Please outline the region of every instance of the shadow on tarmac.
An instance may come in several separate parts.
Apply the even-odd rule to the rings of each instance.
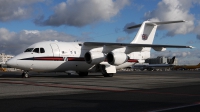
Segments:
[[[26,112],[24,111],[34,112],[81,112],[79,111],[88,112],[86,111],[93,112],[131,112],[146,111],[150,111],[152,110],[173,107],[182,105],[186,105],[183,103],[171,102],[170,99],[160,100],[159,101],[151,100],[151,95],[149,97],[144,97],[144,94],[133,93],[109,92],[105,92],[103,93],[89,93],[85,94],[63,95],[57,95],[43,96],[37,97],[31,96],[26,98],[4,99],[0,99],[0,107],[2,112],[9,112],[13,111],[18,112]],[[190,112],[195,111],[200,111],[200,106],[197,106],[192,108],[186,109],[188,108],[181,109],[182,110],[180,111],[185,112],[189,110]],[[173,111],[179,111],[180,109],[177,109],[168,111],[170,112]],[[161,96],[156,96],[159,97],[163,97]]]
[[[141,101],[131,100],[136,97],[136,96],[129,94],[124,95],[124,94],[117,93],[113,93],[107,92],[109,93],[86,94],[76,95],[57,95],[38,97],[19,98],[11,99],[1,99],[0,102],[1,106],[0,104],[1,111],[8,112],[14,111],[16,112],[20,111],[21,112],[25,111],[34,112],[44,112],[48,111],[55,112],[62,112],[60,111],[67,112],[78,112],[82,111],[99,112],[108,112],[112,111],[119,112],[125,112],[142,111],[150,109],[153,107],[155,108],[155,106],[160,107],[163,105],[168,106],[179,105],[181,104],[177,104],[162,102],[153,102]],[[121,100],[118,99],[120,98]]]
[[[73,94],[63,93],[56,93],[40,94],[24,95],[26,96],[21,95],[17,97],[13,96],[6,97],[0,99],[0,111],[5,112],[23,112],[27,111],[32,112],[74,112],[86,111],[95,112],[130,112],[151,111],[167,109],[165,112],[175,112],[179,111],[184,112],[191,112],[195,111],[196,112],[200,111],[200,105],[190,106],[185,106],[186,105],[192,105],[197,102],[199,102],[200,96],[200,90],[199,88],[200,84],[196,83],[195,85],[191,84],[187,86],[182,86],[165,88],[147,89],[141,90],[140,92],[130,91],[121,92],[101,91],[101,92],[93,90],[83,90],[89,92],[94,92],[92,93],[77,93]],[[76,75],[72,75],[68,76],[68,75],[64,73],[60,75],[54,74],[54,75],[46,73],[47,74],[41,74],[33,73],[30,77],[38,77],[67,78],[82,78]],[[7,78],[21,78],[21,72],[0,72],[0,79]],[[93,74],[86,77],[81,77],[84,78],[105,78],[101,75],[97,74]],[[173,107],[179,107],[184,105],[185,107],[179,108],[175,108]],[[170,108],[174,108],[175,109],[169,109]]]
[[[102,75],[99,75],[90,73],[88,76],[80,76],[77,74],[68,75],[67,73],[54,73],[56,72],[48,73],[40,73],[30,72],[30,78],[33,77],[42,77],[46,78],[44,77],[60,78],[106,78]],[[23,73],[21,72],[0,72],[0,79],[3,78],[22,78],[21,74]]]

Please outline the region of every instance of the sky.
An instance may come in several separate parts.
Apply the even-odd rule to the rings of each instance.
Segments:
[[[0,53],[4,53],[14,55],[21,53],[29,46],[37,42],[44,41],[55,40],[67,42],[77,41],[104,42],[111,42],[130,43],[136,34],[138,29],[131,31],[127,31],[126,27],[130,25],[139,24],[146,20],[153,21],[185,20],[188,22],[159,26],[153,43],[154,44],[181,45],[187,45],[194,46],[196,49],[167,49],[166,51],[162,52],[151,51],[151,58],[154,58],[158,56],[165,56],[170,57],[175,56],[178,60],[178,64],[196,64],[200,63],[200,0],[0,0]]]

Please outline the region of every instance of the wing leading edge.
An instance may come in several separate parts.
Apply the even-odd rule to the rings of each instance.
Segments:
[[[163,45],[149,44],[134,44],[120,43],[111,43],[97,42],[84,42],[83,44],[86,46],[91,47],[95,47],[93,48],[98,47],[99,47],[103,46],[101,47],[105,46],[110,47],[108,46],[113,47],[117,47],[115,48],[124,47],[149,47],[156,48],[154,47],[163,48],[192,48],[190,49],[195,48],[191,46],[187,46],[173,45]]]

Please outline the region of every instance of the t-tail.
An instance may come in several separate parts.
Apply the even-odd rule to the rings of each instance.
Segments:
[[[171,60],[169,60],[168,64],[174,64],[175,59],[175,55]]]
[[[145,21],[141,24],[128,27],[128,29],[130,29],[140,27],[140,28],[134,39],[131,43],[138,44],[152,44],[154,39],[157,28],[157,26],[164,24],[169,24],[173,23],[186,22],[183,20],[179,20],[177,21],[171,21],[161,22],[157,22]],[[150,52],[150,47],[149,50]]]

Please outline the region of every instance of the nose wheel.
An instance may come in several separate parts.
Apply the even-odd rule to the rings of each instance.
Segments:
[[[24,71],[22,74],[22,78],[29,78],[29,74],[28,71]]]

